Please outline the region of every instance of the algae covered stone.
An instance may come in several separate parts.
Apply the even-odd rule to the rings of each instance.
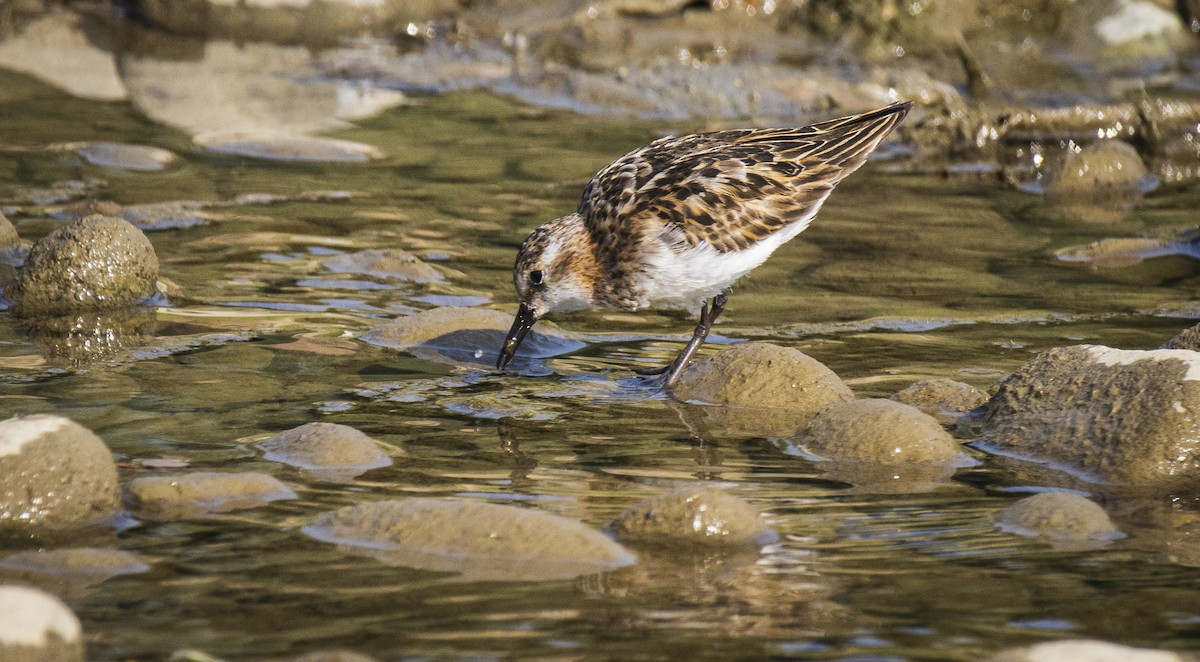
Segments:
[[[819,362],[797,350],[760,342],[747,342],[724,348],[713,356],[693,360],[682,372],[671,390],[672,396],[696,407],[686,407],[683,413],[700,435],[711,433],[788,436],[827,405],[851,399],[853,394],[837,375]]]
[[[1042,537],[1061,542],[1100,542],[1109,541],[1123,537],[1102,507],[1082,496],[1072,493],[1055,491],[1037,494],[1020,500],[1003,510],[998,516],[997,523],[1002,529],[1015,534],[1033,537]]]
[[[1007,454],[1060,465],[1079,476],[1116,483],[1124,486],[1158,490],[1191,489],[1200,483],[1200,370],[1200,353],[1183,349],[1124,350],[1095,345],[1083,345],[1047,350],[1002,381],[989,403],[985,426],[978,440]]]
[[[109,448],[91,431],[68,419],[52,414],[11,418],[0,422],[0,526],[36,527],[41,526],[55,527],[96,524],[112,516],[118,505],[118,484],[116,468]]]
[[[329,479],[349,479],[369,470],[390,465],[392,460],[373,439],[353,427],[325,422],[313,422],[285,431],[257,444],[264,452],[264,458],[297,467]]]
[[[226,473],[211,472],[194,472],[185,474],[165,476],[147,476],[135,479],[126,486],[124,500],[128,507],[140,516],[153,519],[165,519],[193,517],[209,513],[219,513],[261,506],[276,500],[297,498],[295,492],[285,484],[270,475],[256,472]]]
[[[390,564],[425,570],[459,573],[464,580],[526,581],[566,579],[605,571],[635,563],[634,555],[599,532],[578,521],[528,508],[457,499],[412,498],[368,503],[346,507],[320,516],[303,531],[317,539],[335,543],[349,552],[370,556]]]
[[[141,231],[125,220],[93,214],[56,230],[34,243],[12,293],[14,314],[26,317],[61,315],[84,310],[102,310],[132,306],[143,302],[155,293],[159,264],[152,245]]]
[[[642,501],[627,510],[606,527],[618,540],[628,543],[727,545],[763,545],[774,541],[779,537],[765,523],[756,509],[745,501],[721,489],[701,487],[677,489]]]

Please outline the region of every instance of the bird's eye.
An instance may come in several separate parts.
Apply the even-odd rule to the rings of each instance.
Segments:
[[[542,285],[544,277],[544,272],[541,270],[535,270],[530,272],[528,277],[531,284],[536,285]]]

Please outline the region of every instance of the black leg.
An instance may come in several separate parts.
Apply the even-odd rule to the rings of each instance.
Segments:
[[[664,368],[638,371],[638,374],[647,375],[664,374],[663,385],[668,387],[674,383],[683,369],[700,346],[705,340],[716,320],[723,310],[728,300],[729,290],[727,289],[714,296],[710,302],[706,302],[701,308],[699,323],[695,329],[692,337],[670,365]]]

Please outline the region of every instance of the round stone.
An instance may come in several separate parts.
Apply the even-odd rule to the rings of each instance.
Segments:
[[[123,219],[92,215],[58,229],[36,242],[31,249],[13,293],[15,314],[26,317],[62,315],[77,311],[119,308],[138,304],[155,293],[159,264],[152,245],[140,230]]]
[[[896,464],[913,463],[954,463],[963,457],[959,444],[932,417],[909,405],[885,399],[866,399],[834,403],[819,413],[797,434],[797,441],[806,451],[826,459]]]
[[[743,500],[723,490],[701,487],[679,489],[641,501],[618,516],[606,529],[622,542],[672,544],[763,545],[774,541],[779,537],[765,523],[756,509]]]
[[[116,468],[109,448],[91,431],[68,419],[52,414],[11,418],[0,422],[0,526],[20,527],[41,526],[53,527],[95,524],[113,515],[118,505],[118,482]]]

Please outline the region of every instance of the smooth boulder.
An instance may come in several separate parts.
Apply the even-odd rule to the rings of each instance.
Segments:
[[[685,403],[683,414],[696,433],[702,436],[712,435],[789,436],[829,404],[853,399],[853,394],[837,375],[821,363],[797,350],[761,342],[747,342],[724,348],[715,355],[693,360],[682,372],[671,390],[672,396]]]
[[[116,467],[109,449],[94,433],[69,419],[53,415],[34,415],[23,417],[19,416],[0,422],[0,527],[57,527],[98,524],[114,515],[118,505],[118,481]]]
[[[127,506],[139,516],[151,519],[166,519],[185,518],[257,507],[278,500],[298,498],[291,488],[272,476],[256,472],[227,473],[209,472],[193,472],[180,475],[146,476],[135,479],[126,486],[124,500]]]
[[[1156,182],[1150,175],[1135,148],[1120,140],[1103,140],[1088,145],[1077,152],[1069,149],[1046,173],[1043,188],[1047,199],[1074,220],[1090,223],[1112,223],[1124,219],[1147,191],[1153,188]]]
[[[955,425],[965,415],[986,403],[988,399],[987,394],[972,385],[944,378],[934,378],[919,381],[892,395],[890,399],[914,407],[931,416],[943,425]]]
[[[991,447],[1007,455],[1056,464],[1077,477],[1110,482],[1125,487],[1160,491],[1193,488],[1200,479],[1200,451],[1195,442],[1200,436],[1200,353],[1186,349],[1124,350],[1095,345],[1083,345],[1047,350],[1002,381],[988,405],[984,428],[978,440],[984,449]]]
[[[621,542],[672,545],[761,545],[774,542],[779,536],[766,525],[758,511],[748,503],[724,490],[705,487],[678,489],[643,500],[626,510],[607,526],[606,530]]]
[[[18,280],[10,294],[14,302],[13,313],[23,317],[55,316],[81,311],[121,308],[140,304],[155,293],[160,264],[152,246],[141,230],[124,220],[100,215],[92,215],[51,232],[33,245]]]
[[[322,260],[322,266],[335,273],[352,273],[419,283],[436,283],[446,281],[441,272],[406,251],[395,249],[369,249],[352,253],[348,253],[331,256]]]
[[[373,439],[353,427],[325,422],[313,422],[285,431],[257,444],[258,448],[264,451],[264,458],[300,468],[320,477],[332,480],[348,480],[371,469],[389,466],[393,461]]]
[[[1102,507],[1082,496],[1072,493],[1055,491],[1037,494],[1020,500],[1006,508],[998,515],[997,524],[1001,529],[1019,535],[1045,538],[1057,542],[1107,542],[1124,536],[1115,526]]]
[[[464,581],[530,581],[566,579],[605,571],[635,563],[634,555],[602,534],[580,522],[534,509],[457,499],[411,498],[402,500],[379,501],[350,506],[318,516],[304,531],[314,538],[337,544],[349,552],[370,556],[390,564],[424,570],[459,573]]]

